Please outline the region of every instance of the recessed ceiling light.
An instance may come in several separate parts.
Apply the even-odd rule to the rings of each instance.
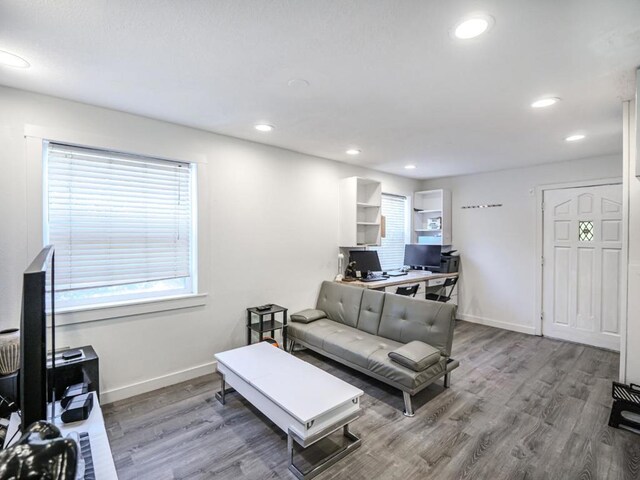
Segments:
[[[542,108],[550,106],[556,104],[559,100],[560,102],[560,98],[554,97],[548,97],[550,98],[545,98],[534,101],[531,105],[532,108]]]
[[[293,88],[300,89],[308,87],[310,85],[308,81],[302,78],[291,78],[287,83],[288,86]]]
[[[259,131],[264,132],[269,132],[273,130],[274,128],[274,126],[267,124],[256,124],[254,128]]]
[[[492,16],[481,14],[475,14],[466,18],[455,26],[453,34],[456,38],[465,40],[474,38],[488,31],[494,22]]]
[[[22,58],[14,54],[4,51],[0,50],[0,64],[6,66],[17,68],[29,68],[30,66],[29,62]]]
[[[346,150],[346,152],[348,155],[357,155],[361,153],[361,150],[357,149],[350,149]]]
[[[585,137],[585,135],[581,134],[574,134],[576,135],[572,135],[565,138],[565,141],[570,142],[578,141],[584,139]]]
[[[410,170],[417,168],[415,167],[417,166],[413,165],[409,164],[411,165],[407,165],[403,168]]]

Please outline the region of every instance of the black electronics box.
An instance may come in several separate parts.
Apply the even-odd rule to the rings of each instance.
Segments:
[[[93,393],[89,393],[79,395],[73,398],[61,415],[61,419],[63,423],[70,423],[85,420],[88,418],[93,406]]]

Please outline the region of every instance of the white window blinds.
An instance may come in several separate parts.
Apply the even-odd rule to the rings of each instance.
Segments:
[[[137,156],[50,143],[47,149],[47,198],[48,242],[56,246],[56,290],[61,296],[62,304],[91,303],[77,299],[98,297],[101,302],[113,297],[166,295],[168,290],[189,291],[192,260],[192,193],[190,164],[167,161]]]
[[[381,241],[381,246],[376,248],[379,256],[382,269],[387,270],[397,269],[403,267],[404,257],[404,249],[406,241],[406,219],[407,215],[406,208],[407,197],[387,194],[382,194],[381,212],[385,219],[385,236]]]

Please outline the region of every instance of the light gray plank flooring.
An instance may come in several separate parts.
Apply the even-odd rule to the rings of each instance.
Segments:
[[[439,382],[414,397],[415,418],[403,417],[401,392],[313,353],[300,352],[296,355],[365,391],[362,403],[363,415],[351,428],[363,438],[362,447],[317,478],[359,480],[390,479],[640,479],[640,436],[608,427],[611,381],[618,378],[619,355],[608,351],[459,321],[455,329],[454,355],[462,364],[453,374],[451,389],[444,389]],[[237,394],[230,394],[224,407],[213,398],[220,381],[215,374],[105,406],[104,415],[120,479],[294,479],[287,469],[285,434]],[[340,442],[338,437],[326,440],[307,456],[337,448]]]

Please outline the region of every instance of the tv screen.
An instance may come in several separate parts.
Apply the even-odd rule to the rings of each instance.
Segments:
[[[52,324],[51,349],[54,350],[55,341],[54,314],[55,309],[54,292],[55,277],[54,272],[54,246],[46,246],[36,257],[25,271],[23,277],[21,325],[20,378],[20,397],[21,419],[23,430],[34,422],[47,419],[46,411],[48,394],[46,360],[47,362],[47,314],[51,314]]]

